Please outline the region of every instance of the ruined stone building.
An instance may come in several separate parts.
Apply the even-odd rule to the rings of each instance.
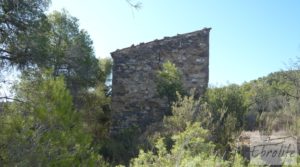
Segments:
[[[205,90],[207,88],[209,76],[209,36],[210,28],[203,28],[205,29],[185,34],[179,34],[173,37],[166,37],[163,39],[141,44],[122,49],[111,53],[113,60],[112,101],[112,121],[111,132],[115,133],[127,128],[136,127],[143,131],[146,126],[154,122],[162,120],[164,113],[167,108],[167,100],[159,97],[156,88],[155,78],[156,78],[157,71],[161,69],[163,63],[168,60],[175,64],[182,74],[182,80],[184,88],[188,91],[193,88],[196,88],[196,94],[201,95]]]

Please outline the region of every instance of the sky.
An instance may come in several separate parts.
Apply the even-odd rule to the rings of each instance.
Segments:
[[[205,0],[140,0],[143,7],[139,10],[132,9],[125,0],[52,0],[52,4],[49,9],[49,12],[56,10],[60,11],[64,8],[73,16],[79,19],[80,28],[87,30],[91,37],[94,43],[95,54],[99,58],[110,57],[110,53],[117,49],[121,49],[136,44],[143,42],[148,42],[157,39],[161,39],[166,36],[172,36],[203,29],[205,27],[211,27],[210,38],[210,68],[209,81],[210,85],[220,86],[232,83],[240,84],[244,82],[259,78],[273,72],[286,69],[289,62],[300,55],[300,1],[296,0]]]

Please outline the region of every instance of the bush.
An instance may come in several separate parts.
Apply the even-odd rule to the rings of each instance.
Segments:
[[[66,88],[63,77],[51,77],[51,71],[47,71],[28,76],[23,76],[21,81],[16,88],[16,97],[20,101],[12,103],[9,109],[5,111],[1,118],[5,126],[2,127],[0,133],[0,139],[1,151],[0,149],[1,164],[12,166],[68,166],[84,164],[91,166],[106,165],[100,156],[95,153],[91,143],[92,139],[90,135],[84,132],[83,126],[80,113],[73,109],[72,98],[69,92]]]
[[[166,97],[169,105],[171,108],[172,103],[176,101],[178,96],[177,95],[178,92],[181,95],[185,94],[184,93],[183,86],[182,88],[181,74],[175,65],[169,61],[168,61],[163,64],[163,69],[157,72],[157,88],[158,94],[162,97]]]
[[[208,127],[212,132],[212,137],[213,141],[217,144],[217,148],[222,151],[220,152],[225,155],[226,159],[229,158],[228,154],[232,151],[235,143],[235,140],[240,133],[243,128],[244,124],[244,115],[247,110],[247,106],[245,104],[245,98],[244,94],[238,85],[230,85],[226,87],[209,89],[208,89],[204,98],[205,109],[203,110],[211,116],[211,120],[207,123],[206,127]]]

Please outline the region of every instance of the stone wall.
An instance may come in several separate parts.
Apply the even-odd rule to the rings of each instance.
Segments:
[[[166,37],[163,39],[141,44],[116,51],[111,54],[114,63],[113,68],[112,93],[112,120],[111,133],[113,134],[119,132],[123,129],[133,127],[137,127],[143,131],[146,126],[154,122],[159,121],[163,118],[164,112],[168,109],[166,99],[158,97],[155,80],[157,71],[161,69],[163,63],[168,60],[175,64],[182,74],[183,84],[184,87],[187,91],[193,88],[196,88],[196,93],[199,97],[205,90],[207,88],[209,76],[209,36],[210,28],[204,28],[204,29],[190,33],[178,35],[173,37]]]

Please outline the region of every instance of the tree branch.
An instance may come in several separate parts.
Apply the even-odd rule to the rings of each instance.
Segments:
[[[132,0],[126,0],[127,3],[132,7],[138,10],[138,8],[139,10],[142,6],[141,2],[137,1],[139,2],[133,3],[130,1]]]
[[[10,54],[12,54],[12,52],[2,49],[0,49],[0,52],[4,52]]]
[[[0,59],[7,60],[11,61],[12,59],[12,58],[5,56],[0,56]]]
[[[284,94],[285,95],[289,96],[298,100],[300,97],[295,95],[290,94],[290,93],[285,90],[283,90],[278,88],[275,90],[277,90]]]
[[[13,98],[7,96],[4,96],[0,97],[0,99],[11,100],[23,103],[25,103],[25,102],[19,99]]]

